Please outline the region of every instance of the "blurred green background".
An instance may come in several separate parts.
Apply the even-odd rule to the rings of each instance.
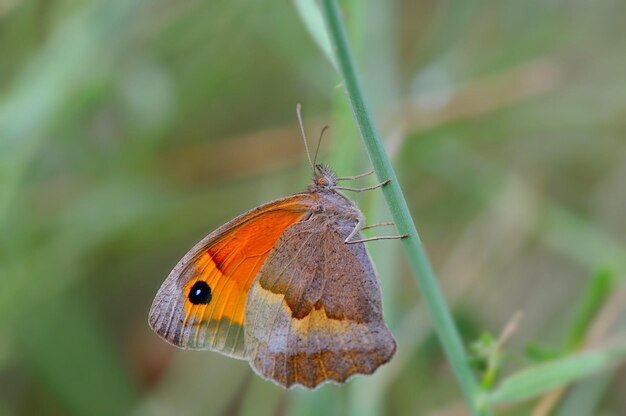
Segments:
[[[397,357],[370,377],[355,377],[345,386],[328,385],[311,392],[298,389],[284,391],[253,375],[247,363],[208,352],[181,352],[161,341],[147,326],[147,313],[157,288],[181,256],[200,238],[227,220],[259,204],[306,188],[310,176],[295,117],[295,103],[302,103],[307,134],[313,142],[324,124],[331,125],[319,158],[345,176],[370,169],[336,73],[312,40],[292,1],[129,0],[0,0],[0,415],[165,415],[262,414],[315,415],[466,415],[462,396],[441,352],[397,240],[369,244],[384,292],[385,317],[399,343]],[[602,346],[625,336],[626,294],[622,281],[626,273],[626,3],[621,0],[520,1],[516,0],[384,1],[358,0],[341,2],[367,95],[422,237],[467,345],[487,330],[496,336],[519,310],[524,315],[506,347],[505,375],[547,356]],[[622,366],[569,387],[549,409],[559,415],[626,415],[626,369]],[[379,192],[354,196],[371,223],[390,219]],[[497,414],[537,414],[546,397],[498,408]]]

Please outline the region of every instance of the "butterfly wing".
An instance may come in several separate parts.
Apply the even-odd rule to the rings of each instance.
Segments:
[[[310,194],[298,194],[261,206],[238,217],[211,233],[190,250],[180,261],[162,284],[153,302],[149,315],[149,324],[156,333],[169,342],[182,348],[215,350],[236,358],[244,358],[243,338],[244,308],[249,288],[271,249],[285,230],[308,214],[313,198]]]
[[[266,260],[250,290],[245,313],[246,354],[255,372],[285,387],[297,384],[312,388],[325,381],[343,382],[354,373],[369,374],[392,357],[397,346],[382,317],[381,293],[373,266],[363,243],[345,244],[344,240],[357,223],[353,220],[343,219],[338,223],[330,224],[327,217],[315,215],[309,219],[293,225],[285,231]]]

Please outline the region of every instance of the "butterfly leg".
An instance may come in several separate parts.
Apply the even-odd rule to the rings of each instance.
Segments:
[[[390,179],[388,179],[376,185],[375,185],[363,188],[359,188],[343,187],[334,186],[332,189],[349,191],[360,192],[376,189],[382,187],[386,185],[390,182]]]
[[[368,176],[374,173],[374,170],[371,170],[371,171],[361,174],[353,176],[341,177],[336,178],[337,181],[348,180],[355,180],[364,177]]]
[[[356,240],[350,241],[345,241],[346,244],[351,244],[367,242],[371,241],[384,240],[391,240],[407,238],[410,235],[406,234],[399,234],[401,235],[380,236],[373,237]]]
[[[381,222],[383,223],[379,223],[362,227],[361,230],[365,230],[374,228],[378,227],[389,226],[393,226],[396,224],[392,222]]]
[[[395,235],[387,236],[379,236],[356,240],[352,240],[353,237],[362,230],[379,226],[390,225],[396,225],[392,223],[385,223],[375,224],[371,226],[364,227],[362,224],[362,219],[357,217],[357,223],[354,228],[348,236],[344,241],[344,243],[349,244],[361,243],[370,241],[383,240],[400,239],[408,237],[408,234]]]

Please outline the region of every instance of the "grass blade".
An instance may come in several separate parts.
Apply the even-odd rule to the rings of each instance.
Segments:
[[[416,282],[422,293],[432,318],[440,340],[473,414],[489,414],[488,410],[481,408],[480,399],[482,392],[468,364],[467,356],[453,319],[441,292],[428,257],[417,232],[401,189],[364,98],[353,60],[344,26],[335,0],[325,0],[321,3],[335,54],[353,112],[377,176],[381,181],[389,179],[390,183],[382,189],[392,215],[399,231],[409,235],[403,241]]]
[[[622,346],[598,351],[593,351],[570,356],[535,366],[521,371],[505,379],[489,396],[489,402],[494,403],[502,403],[513,402],[532,398],[548,391],[568,384],[575,381],[595,374],[621,361],[626,359],[626,347]]]

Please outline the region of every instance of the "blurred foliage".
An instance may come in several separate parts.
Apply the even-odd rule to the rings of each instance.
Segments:
[[[460,393],[440,351],[396,241],[369,245],[383,286],[386,317],[399,343],[398,355],[372,377],[356,377],[344,386],[327,385],[313,392],[296,389],[285,392],[253,375],[247,364],[212,353],[177,351],[153,335],[145,322],[152,297],[169,270],[193,243],[223,222],[260,203],[303,189],[310,181],[294,112],[296,102],[303,103],[306,129],[312,139],[327,122],[331,132],[324,140],[321,158],[344,176],[368,170],[368,163],[334,70],[309,34],[294,3],[281,1],[0,0],[0,415],[8,414],[288,414],[292,415],[465,414]],[[522,371],[498,386],[513,397],[528,371],[555,371],[563,380],[579,371],[605,370],[566,389],[497,408],[497,414],[607,414],[626,413],[625,368],[592,351],[569,355],[538,369],[524,351],[530,342],[567,354],[583,350],[608,351],[625,344],[626,209],[626,3],[618,0],[584,1],[352,1],[342,2],[365,87],[422,236],[468,345],[485,331],[498,334],[518,309],[524,316],[507,343],[501,377]],[[354,196],[372,223],[388,219],[380,194]]]

